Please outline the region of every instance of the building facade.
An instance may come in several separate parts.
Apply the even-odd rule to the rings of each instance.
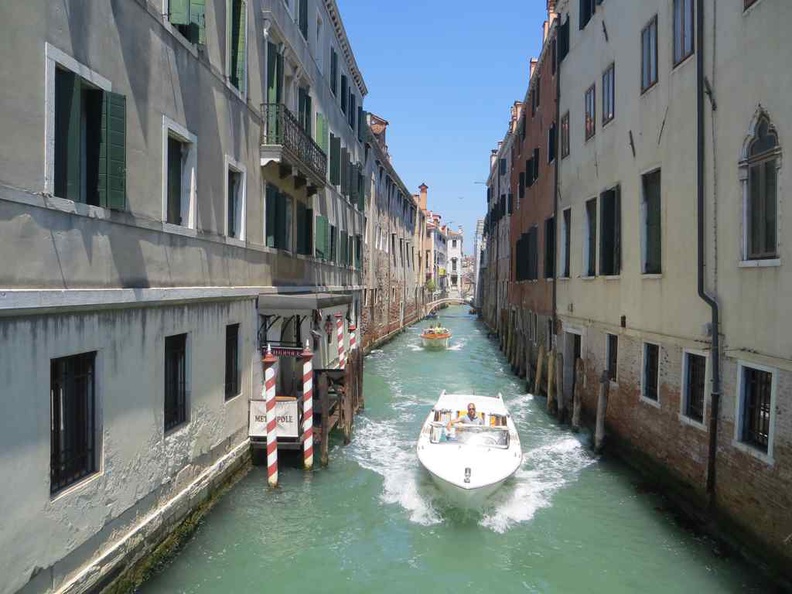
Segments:
[[[555,208],[548,209],[553,190],[542,189],[543,200],[530,206],[525,224],[538,229],[553,216],[555,242],[537,240],[536,266],[529,258],[529,269],[556,289],[554,350],[563,353],[564,398],[570,398],[573,383],[580,382],[584,418],[594,419],[601,382],[608,386],[606,424],[608,441],[630,460],[662,478],[671,493],[702,510],[755,557],[789,576],[790,492],[789,456],[792,428],[784,421],[792,406],[791,351],[779,300],[792,281],[784,263],[790,255],[784,241],[783,190],[790,182],[782,157],[788,126],[788,77],[766,75],[792,55],[782,28],[792,17],[792,6],[779,0],[748,0],[726,3],[711,0],[591,1],[549,0],[544,55],[553,54],[559,85],[555,161],[558,167]],[[487,282],[483,303],[497,300],[496,284]],[[525,228],[512,217],[512,242],[516,244]],[[583,361],[583,378],[574,377],[575,361]],[[523,301],[526,291],[515,287],[509,294]],[[525,109],[533,109],[530,84]],[[493,250],[491,221],[487,250]],[[542,104],[547,86],[542,73]]]
[[[314,346],[317,367],[338,365],[339,349],[322,337],[324,316],[339,314],[346,324],[358,317],[362,285],[361,242],[364,231],[362,104],[366,90],[334,1],[140,0],[117,3],[51,2],[36,1],[3,5],[0,51],[18,57],[3,68],[0,131],[9,142],[0,144],[0,241],[9,257],[0,264],[0,331],[0,376],[6,413],[0,427],[5,447],[0,472],[15,484],[0,495],[6,518],[0,541],[1,592],[90,589],[150,546],[191,509],[198,494],[229,475],[248,453],[248,400],[261,394],[261,347],[268,343]],[[296,393],[293,364],[284,361],[278,372],[278,393]]]
[[[464,237],[461,226],[455,231],[448,229],[447,245],[448,255],[448,296],[452,298],[462,298],[463,270],[464,259],[463,242]]]

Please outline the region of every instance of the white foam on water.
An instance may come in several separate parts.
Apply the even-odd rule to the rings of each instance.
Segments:
[[[430,499],[422,494],[419,485],[420,468],[415,450],[415,439],[402,439],[403,428],[402,421],[373,421],[361,418],[360,426],[356,427],[355,447],[352,455],[360,466],[376,473],[383,478],[383,491],[380,498],[383,503],[398,505],[408,512],[410,521],[425,526],[433,525],[442,522],[442,518],[434,508]]]
[[[575,437],[561,434],[558,440],[537,447],[525,453],[523,457],[523,464],[512,479],[493,497],[493,507],[485,513],[480,524],[499,533],[506,532],[515,525],[532,520],[538,510],[551,506],[554,494],[567,485],[575,481],[582,470],[596,461]]]

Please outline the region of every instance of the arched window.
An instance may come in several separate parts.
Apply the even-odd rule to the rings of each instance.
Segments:
[[[747,140],[741,166],[745,190],[744,247],[744,260],[778,259],[778,174],[781,153],[777,133],[765,112],[759,112],[753,127],[754,133]]]

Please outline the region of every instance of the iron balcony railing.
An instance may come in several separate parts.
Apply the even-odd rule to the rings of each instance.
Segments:
[[[320,180],[325,181],[327,172],[327,156],[305,130],[297,118],[285,105],[277,103],[263,103],[262,112],[265,122],[265,127],[262,131],[262,145],[278,145],[283,147],[291,156],[299,161],[296,165],[302,165],[307,168]]]

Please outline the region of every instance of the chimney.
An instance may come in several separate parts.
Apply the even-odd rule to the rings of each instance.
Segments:
[[[547,0],[547,14],[548,22],[551,23],[557,18],[557,0]]]
[[[549,21],[545,20],[543,24],[543,45],[546,41],[548,36],[549,30]]]
[[[491,153],[490,164],[490,169],[494,168],[497,162],[497,158],[498,152],[496,149],[493,149]]]
[[[530,64],[529,81],[533,76],[533,75],[539,61],[535,58],[531,58],[530,60]]]
[[[419,205],[421,209],[426,210],[428,203],[428,194],[427,196],[428,186],[423,182],[419,187],[420,192]]]

